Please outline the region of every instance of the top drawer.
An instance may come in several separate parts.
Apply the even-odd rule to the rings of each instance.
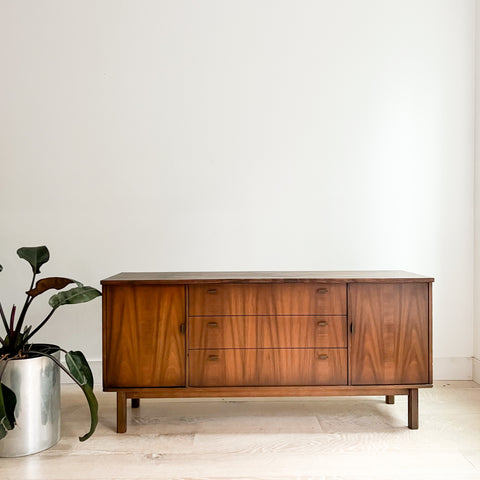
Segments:
[[[347,310],[346,303],[346,284],[339,284],[294,283],[296,284],[212,284],[190,285],[188,289],[189,316],[233,315],[345,315]]]

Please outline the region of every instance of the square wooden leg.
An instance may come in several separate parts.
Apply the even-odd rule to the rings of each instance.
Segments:
[[[419,422],[418,421],[418,389],[409,389],[408,400],[408,428],[413,429],[418,429]]]
[[[140,404],[140,399],[138,398],[132,398],[131,401],[131,408],[139,408]]]
[[[125,392],[117,392],[117,433],[126,433],[127,413],[127,398]]]
[[[387,405],[388,404],[394,404],[395,402],[395,396],[393,395],[386,395],[385,400]]]

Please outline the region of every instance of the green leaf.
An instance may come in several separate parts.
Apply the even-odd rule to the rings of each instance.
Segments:
[[[8,430],[12,430],[15,425],[15,418],[14,414],[16,405],[16,398],[15,393],[4,384],[0,384],[0,440],[6,436]]]
[[[79,286],[83,286],[80,282],[76,282],[75,280],[62,277],[50,277],[39,280],[34,288],[26,292],[30,297],[35,297],[41,294],[50,289],[60,290],[64,288],[71,283],[75,283]]]
[[[54,309],[66,304],[75,304],[87,302],[97,297],[102,295],[100,291],[92,287],[86,286],[76,287],[66,291],[53,295],[49,300],[49,305]]]
[[[32,268],[34,274],[40,273],[40,267],[49,260],[49,252],[47,246],[39,246],[37,247],[23,247],[18,249],[17,253],[19,257],[28,261]]]
[[[93,391],[93,376],[87,361],[81,351],[69,351],[65,357],[67,366],[71,374],[77,381],[80,385],[88,402],[91,418],[91,424],[89,432],[78,439],[83,442],[88,439],[94,432],[98,423],[98,403]]]
[[[92,389],[94,384],[93,374],[85,357],[82,352],[78,351],[71,351],[66,354],[65,358],[68,367],[73,376],[77,379],[80,384],[88,384]]]

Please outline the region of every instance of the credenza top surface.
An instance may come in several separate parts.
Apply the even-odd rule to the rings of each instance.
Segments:
[[[143,284],[186,284],[209,283],[293,283],[297,282],[302,283],[331,283],[380,282],[390,283],[411,282],[433,282],[434,278],[403,271],[380,271],[245,271],[223,272],[123,272],[100,281],[102,285],[111,285],[128,283]]]

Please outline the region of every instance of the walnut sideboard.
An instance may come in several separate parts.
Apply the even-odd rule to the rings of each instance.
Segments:
[[[117,432],[125,432],[127,423],[127,398],[132,399],[132,407],[138,407],[140,398],[162,398],[386,395],[386,403],[394,403],[394,395],[408,395],[408,428],[418,429],[418,388],[432,386],[432,278],[399,271],[353,272],[221,272],[171,273],[121,273],[102,281],[103,289],[103,390],[117,393]]]

